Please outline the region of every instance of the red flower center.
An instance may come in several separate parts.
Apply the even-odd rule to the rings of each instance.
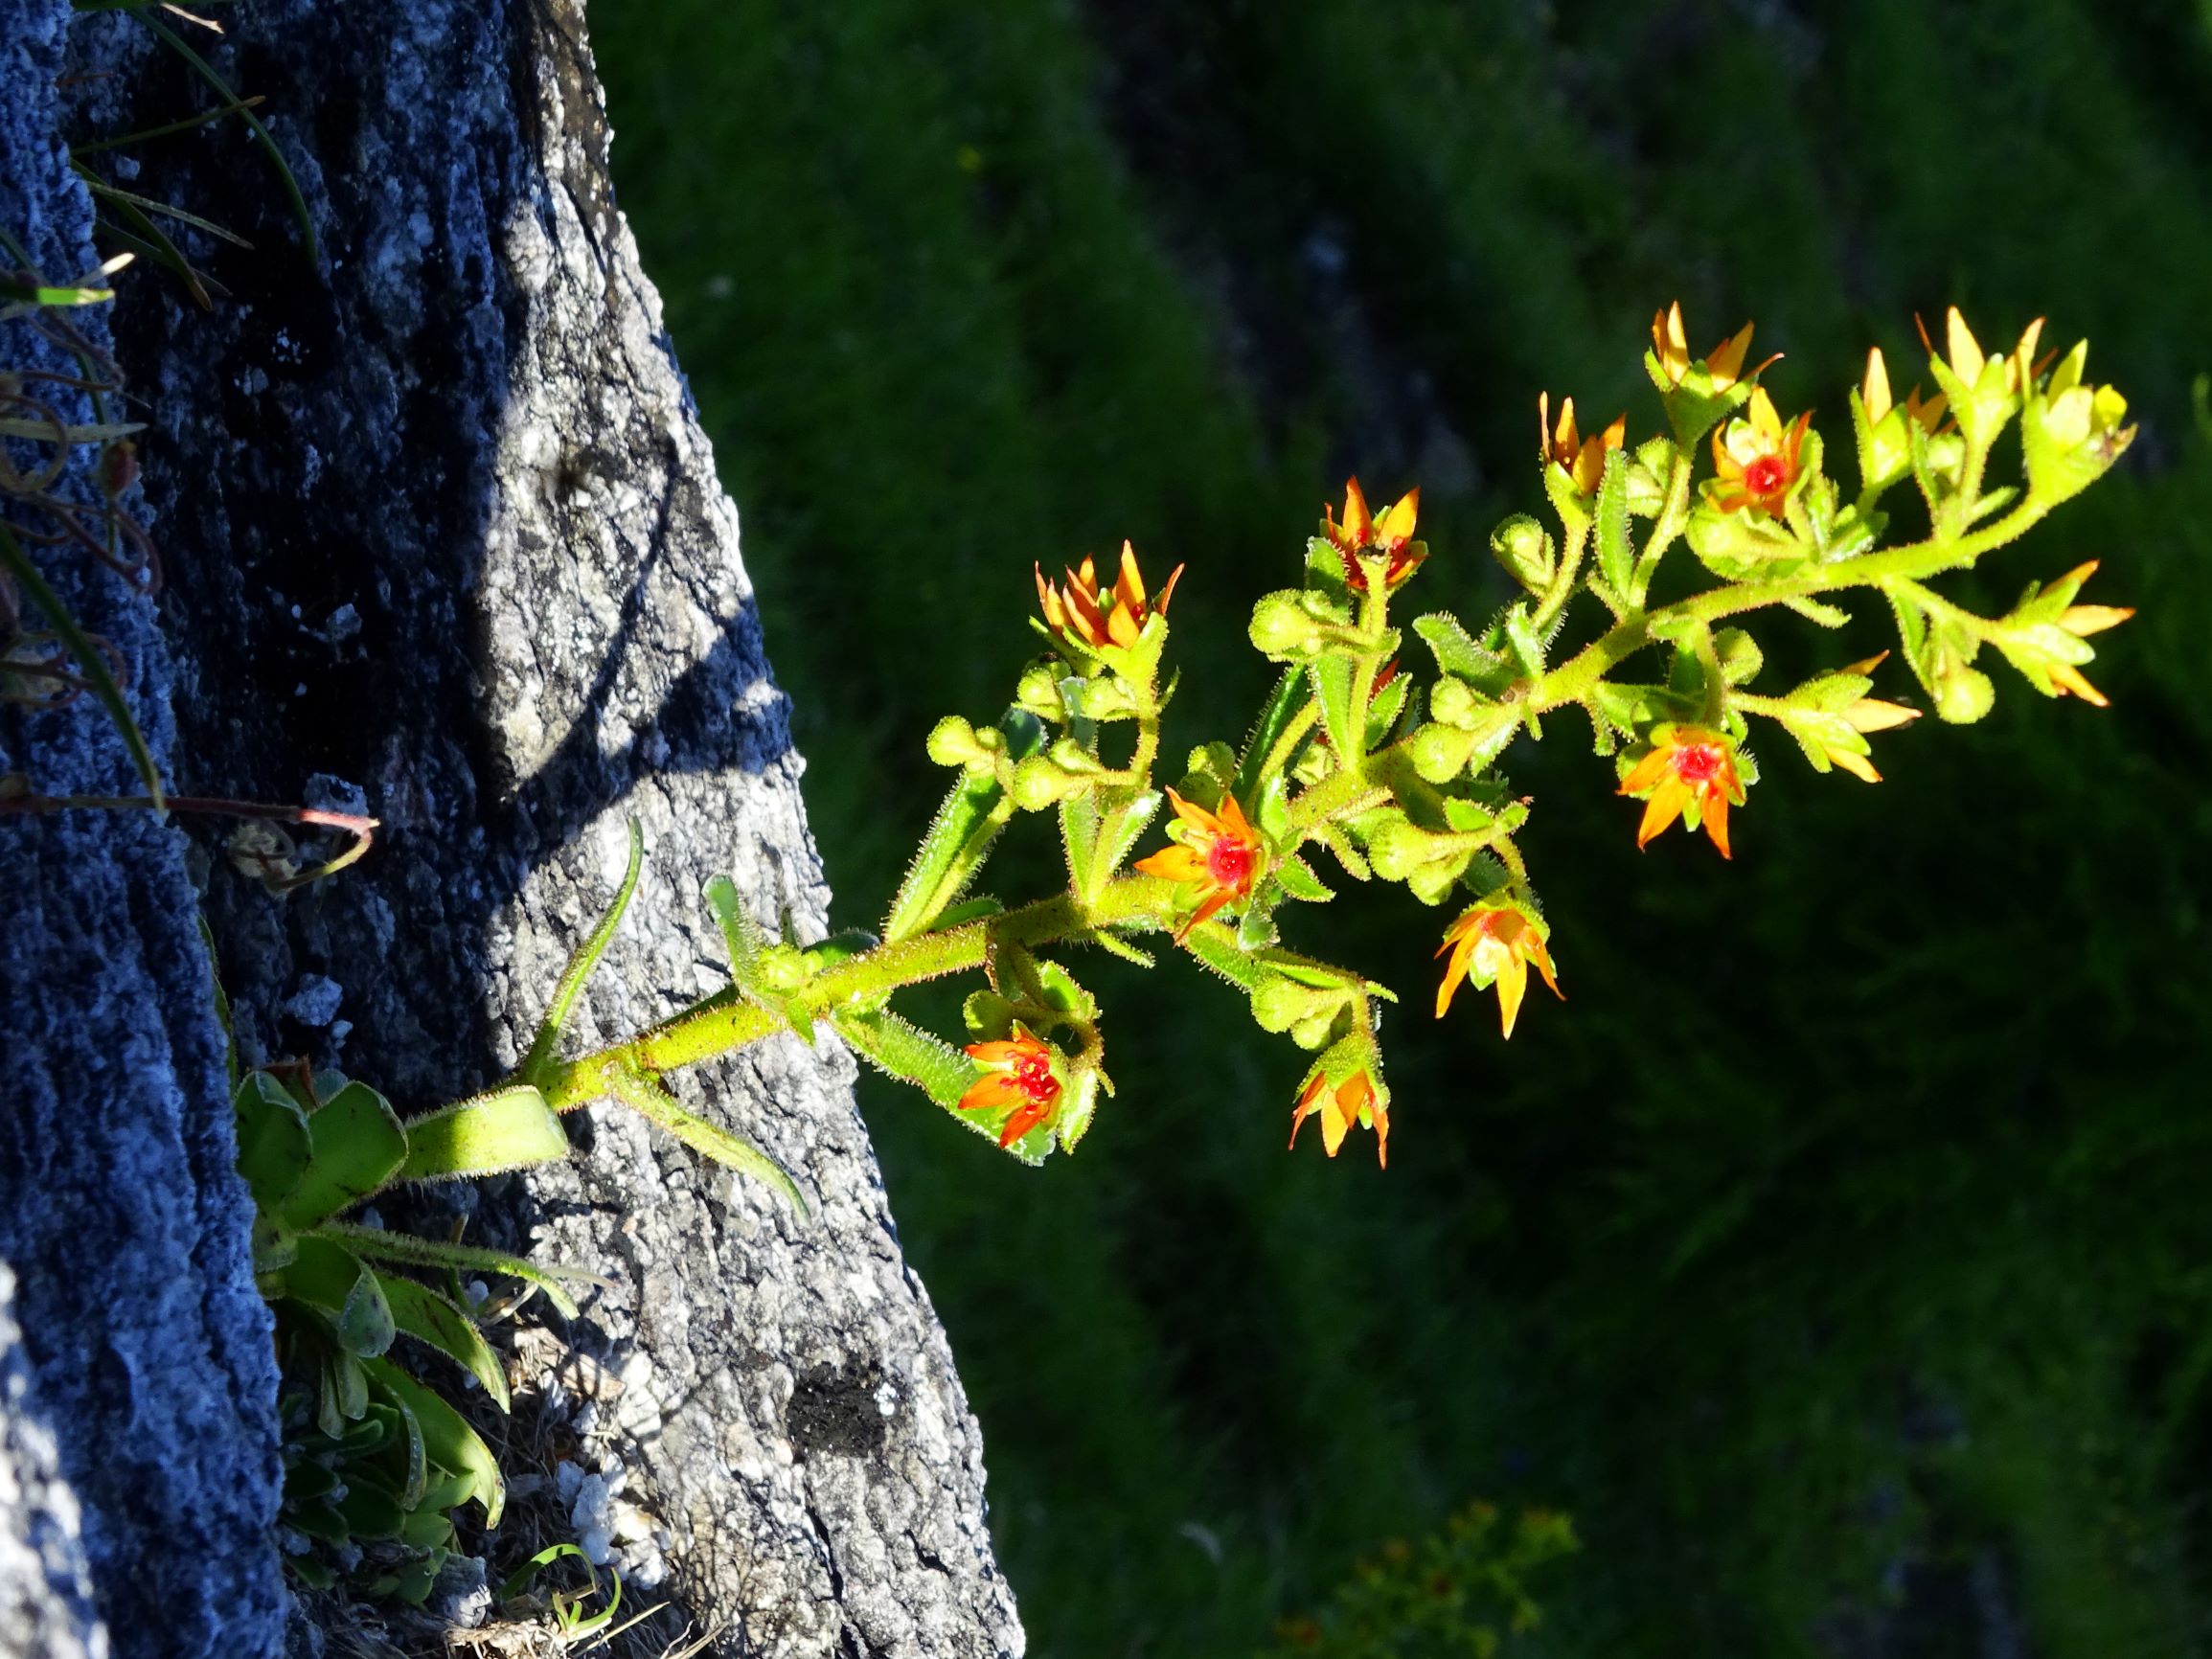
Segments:
[[[1015,1058],[1010,1072],[1013,1081],[1036,1102],[1042,1104],[1050,1102],[1060,1091],[1060,1083],[1052,1073],[1050,1056],[1040,1047],[1024,1052]]]
[[[1783,458],[1776,455],[1765,455],[1751,463],[1745,472],[1745,486],[1754,497],[1770,497],[1783,490],[1789,482],[1789,469]]]
[[[1256,858],[1256,848],[1235,836],[1221,835],[1213,838],[1208,847],[1205,860],[1208,876],[1218,886],[1239,891],[1251,880]]]
[[[1672,764],[1678,777],[1685,782],[1699,784],[1711,782],[1719,772],[1723,761],[1723,752],[1716,745],[1704,743],[1690,743],[1676,748]]]

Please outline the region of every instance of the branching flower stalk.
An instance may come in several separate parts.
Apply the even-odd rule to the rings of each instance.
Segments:
[[[1891,611],[1904,666],[1944,721],[1979,719],[1995,693],[1976,658],[1994,647],[2041,693],[2105,702],[2082,673],[2093,635],[2132,613],[2075,601],[2093,564],[2029,590],[2009,613],[1977,616],[1930,585],[2010,543],[2109,470],[2132,439],[2119,393],[2085,380],[2086,346],[2038,361],[2039,322],[2006,352],[1986,353],[1954,308],[1927,364],[1937,391],[1897,403],[1879,350],[1849,398],[1857,491],[1830,473],[1810,414],[1784,420],[1747,361],[1751,327],[1693,360],[1677,306],[1656,317],[1646,360],[1669,430],[1632,444],[1625,417],[1585,439],[1570,401],[1539,404],[1539,473],[1559,531],[1518,514],[1497,528],[1491,549],[1525,594],[1475,627],[1442,610],[1411,621],[1435,666],[1425,684],[1404,664],[1400,597],[1430,553],[1416,537],[1418,492],[1375,514],[1356,480],[1308,545],[1303,584],[1259,600],[1248,637],[1284,672],[1240,745],[1201,743],[1171,787],[1160,774],[1161,724],[1176,683],[1161,674],[1175,575],[1153,596],[1128,546],[1109,583],[1088,558],[1058,583],[1036,576],[1046,650],[1020,673],[1012,707],[991,726],[949,716],[929,734],[928,753],[956,775],[878,935],[845,932],[810,947],[764,936],[722,876],[706,889],[729,949],[732,984],[643,1034],[572,1059],[559,1056],[561,1026],[635,888],[640,845],[614,908],[578,953],[513,1084],[561,1112],[611,1098],[798,1199],[794,1182],[758,1150],[679,1104],[666,1075],[787,1031],[810,1044],[824,1027],[1026,1162],[1078,1143],[1108,1092],[1098,1004],[1060,958],[1088,944],[1150,966],[1164,943],[1243,991],[1256,1023],[1315,1055],[1294,1091],[1292,1131],[1315,1115],[1330,1155],[1360,1125],[1387,1151],[1390,1096],[1377,1036],[1387,988],[1282,942],[1283,906],[1328,902],[1320,852],[1349,880],[1402,883],[1425,905],[1458,901],[1443,935],[1439,1018],[1462,985],[1495,990],[1509,1037],[1533,973],[1559,991],[1551,937],[1519,841],[1531,809],[1497,769],[1507,747],[1568,707],[1582,712],[1622,794],[1641,802],[1640,845],[1680,820],[1731,855],[1730,821],[1759,779],[1748,740],[1755,721],[1779,727],[1816,768],[1878,782],[1867,736],[1905,725],[1918,710],[1870,695],[1884,651],[1780,692],[1751,692],[1764,654],[1743,622],[1776,609],[1839,628],[1838,595],[1875,594]],[[1014,817],[1055,816],[1068,876],[1063,890],[1012,904],[970,894]],[[960,1044],[920,1030],[891,1006],[908,986],[976,974]],[[1677,546],[1714,581],[1654,605],[1653,579]],[[1909,481],[1923,533],[1892,540],[1889,501]],[[2017,430],[2018,483],[1988,484],[2000,437]],[[1132,858],[1168,805],[1167,845]],[[1595,625],[1569,649],[1568,627],[1586,614]]]

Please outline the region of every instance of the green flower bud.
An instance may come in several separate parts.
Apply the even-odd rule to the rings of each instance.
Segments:
[[[994,728],[986,728],[979,733],[968,720],[956,716],[946,716],[932,728],[926,740],[926,752],[934,762],[949,766],[965,766],[972,770],[988,770],[992,764],[993,752],[1003,746],[1003,736]]]
[[[1017,807],[1025,810],[1042,810],[1068,797],[1082,792],[1087,785],[1087,780],[1074,775],[1045,756],[1032,756],[1018,762],[1014,771],[1011,793]]]
[[[1465,680],[1449,674],[1440,677],[1430,693],[1430,710],[1435,718],[1448,724],[1465,729],[1472,725],[1475,714],[1482,701]]]
[[[1550,582],[1557,569],[1556,545],[1535,518],[1525,514],[1516,514],[1503,521],[1493,534],[1490,544],[1494,556],[1511,576],[1532,593],[1541,592]]]
[[[1029,665],[1018,681],[1015,700],[1017,706],[1040,719],[1058,723],[1066,717],[1060,689],[1060,680],[1066,670],[1054,659],[1042,659]]]
[[[1724,627],[1716,631],[1714,638],[1715,650],[1725,681],[1732,686],[1746,684],[1759,672],[1764,661],[1762,649],[1746,631],[1734,627]]]
[[[1320,625],[1301,602],[1302,596],[1294,590],[1282,590],[1266,596],[1256,604],[1249,628],[1250,643],[1265,655],[1277,661],[1312,656],[1320,649],[1322,637]]]
[[[1099,721],[1134,717],[1136,710],[1134,694],[1128,682],[1117,675],[1107,674],[1083,681],[1077,697],[1080,711],[1086,718]]]

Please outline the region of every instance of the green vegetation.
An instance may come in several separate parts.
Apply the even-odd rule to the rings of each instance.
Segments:
[[[2212,741],[2212,449],[2189,388],[2210,369],[2212,22],[2181,0],[2136,7],[2121,34],[2087,0],[1939,9],[1875,0],[1845,33],[1724,0],[1560,9],[1408,0],[1066,8],[1037,0],[846,0],[832,8],[670,1],[594,16],[618,134],[617,176],[737,499],[780,673],[794,694],[812,821],[844,907],[876,912],[941,785],[921,739],[946,707],[991,716],[1031,644],[1021,629],[916,674],[917,641],[973,608],[1022,605],[1030,573],[1132,539],[1152,569],[1191,561],[1174,604],[1182,639],[1230,639],[1351,470],[1381,500],[1418,482],[1436,597],[1475,614],[1507,597],[1483,537],[1500,512],[1539,507],[1531,414],[1540,389],[1602,418],[1631,402],[1634,351],[1653,305],[1681,296],[1699,349],[1747,314],[1789,358],[1765,377],[1787,410],[1855,377],[1866,340],[1909,362],[1910,317],[1958,302],[1995,343],[2043,310],[2129,393],[2145,432],[2116,476],[2041,531],[2035,575],[2102,557],[2098,596],[2142,611],[2100,654],[2109,712],[2009,693],[1979,727],[1886,739],[1880,786],[1814,776],[1776,743],[1729,866],[1681,836],[1634,852],[1634,821],[1571,736],[1521,762],[1544,822],[1546,910],[1569,1004],[1528,1008],[1510,1048],[1484,1022],[1392,1012],[1393,1168],[1280,1150],[1300,1057],[1235,1028],[1233,993],[1090,960],[1082,971],[1114,1013],[1116,1109],[1072,1161],[1021,1170],[887,1083],[863,1085],[904,1238],[947,1324],[987,1438],[996,1536],[1040,1655],[1230,1655],[1258,1649],[1385,1536],[1429,1533],[1474,1494],[1572,1513],[1584,1552],[1543,1575],[1530,1653],[1665,1655],[1971,1652],[2006,1617],[2049,1659],[2198,1652],[2212,1623],[2212,1240],[2203,893]],[[1338,948],[1402,990],[1434,983],[1420,937],[1436,916],[1401,898]],[[1205,666],[1168,719],[1170,754],[1258,699],[1264,670],[1242,648]],[[2000,611],[2027,575],[2010,567],[1959,597]],[[1887,619],[1864,614],[1846,640],[1879,650]],[[1814,416],[1833,447],[1849,429],[1833,399]],[[1055,860],[1047,831],[999,855]]]

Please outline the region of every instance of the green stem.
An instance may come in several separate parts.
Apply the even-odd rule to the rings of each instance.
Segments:
[[[1591,529],[1586,518],[1578,526],[1568,530],[1559,567],[1531,619],[1533,627],[1540,637],[1546,634],[1566,604],[1574,590]]]
[[[811,1023],[848,1006],[878,1004],[904,986],[985,966],[995,942],[1006,941],[1027,947],[1081,940],[1104,929],[1164,932],[1174,925],[1174,884],[1149,875],[1126,875],[1111,882],[1087,905],[1066,893],[987,919],[883,944],[834,965],[794,996],[786,1014],[719,992],[634,1038],[549,1068],[539,1086],[549,1104],[564,1113],[596,1099],[621,1095],[627,1076],[677,1069],[736,1051],[795,1025]]]
[[[1531,685],[1527,700],[1538,713],[1583,700],[1611,669],[1654,642],[1653,622],[1661,619],[1689,618],[1708,623],[1733,615],[1850,587],[1881,585],[1899,580],[1917,580],[1973,561],[1984,552],[2016,539],[2049,511],[2049,505],[2030,495],[1994,523],[1961,536],[1936,535],[1918,543],[1865,554],[1775,582],[1734,584],[1711,589],[1649,613],[1634,613],[1570,659]]]

